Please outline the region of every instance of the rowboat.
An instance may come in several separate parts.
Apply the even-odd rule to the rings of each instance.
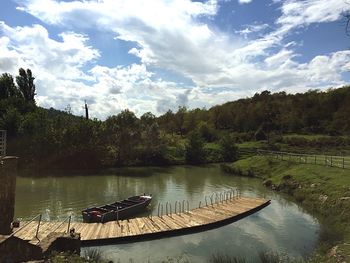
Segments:
[[[88,208],[82,211],[83,221],[88,223],[97,222],[101,222],[101,223],[123,219],[126,219],[131,217],[138,213],[142,212],[150,203],[152,199],[151,195],[147,195],[143,195],[133,196],[128,198],[121,201],[118,201],[114,203],[101,206]]]

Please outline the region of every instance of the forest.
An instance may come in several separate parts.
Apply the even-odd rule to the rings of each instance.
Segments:
[[[8,131],[8,154],[20,157],[21,168],[33,167],[39,169],[59,168],[76,169],[97,169],[105,167],[140,165],[196,164],[213,162],[232,161],[238,158],[237,143],[265,140],[269,148],[275,147],[274,142],[282,140],[292,145],[305,144],[303,140],[291,139],[283,136],[289,134],[329,135],[334,139],[318,143],[343,145],[350,145],[350,86],[325,91],[310,90],[305,93],[289,94],[284,92],[272,93],[266,90],[251,97],[230,102],[207,109],[188,109],[182,106],[174,112],[170,110],[158,117],[148,112],[139,117],[127,109],[102,121],[97,119],[89,119],[51,108],[46,109],[36,105],[34,77],[30,69],[20,69],[16,77],[4,72],[0,77],[0,128]]]

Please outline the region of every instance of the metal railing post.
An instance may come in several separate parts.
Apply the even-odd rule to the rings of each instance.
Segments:
[[[70,230],[71,218],[71,214],[69,217],[68,224],[67,232],[68,234]]]
[[[36,237],[39,241],[40,241],[38,237],[39,230],[41,222],[42,216],[40,213],[37,229],[35,238]]]

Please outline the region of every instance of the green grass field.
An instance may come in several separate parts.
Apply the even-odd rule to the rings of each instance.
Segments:
[[[256,156],[246,159],[240,160],[230,165],[223,166],[224,170],[230,173],[246,176],[255,176],[263,179],[265,184],[276,190],[290,194],[298,202],[310,213],[318,218],[322,226],[320,237],[319,247],[316,252],[314,262],[350,262],[350,170],[333,167],[309,164],[302,164],[290,161],[284,161],[276,159],[272,157],[260,156]],[[328,257],[331,248],[335,249],[337,245],[337,256],[344,261],[336,261],[335,257]]]

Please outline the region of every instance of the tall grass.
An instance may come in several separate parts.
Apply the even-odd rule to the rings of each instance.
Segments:
[[[303,260],[299,260],[291,259],[287,256],[278,254],[279,253],[265,252],[259,252],[258,257],[258,262],[256,259],[252,259],[241,257],[231,256],[225,255],[220,253],[212,255],[208,262],[209,263],[300,263],[304,262]]]

